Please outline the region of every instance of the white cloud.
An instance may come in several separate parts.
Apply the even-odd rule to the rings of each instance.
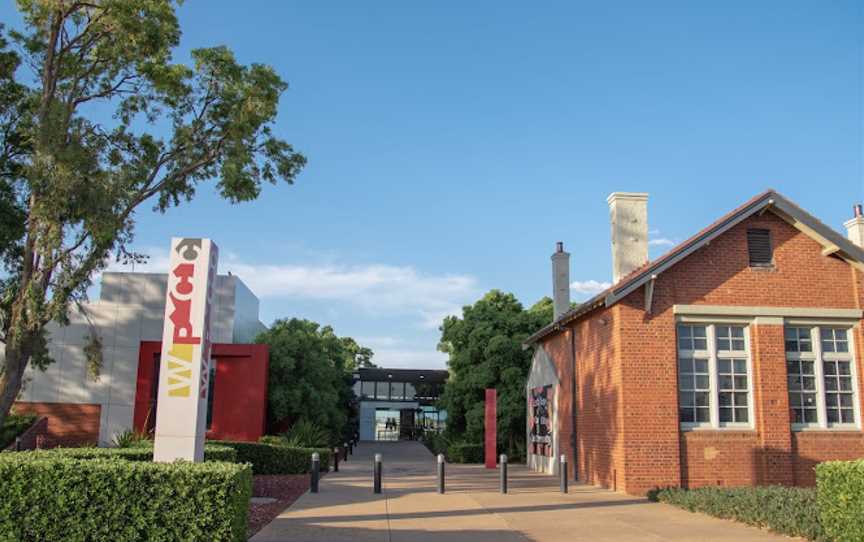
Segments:
[[[648,246],[673,246],[677,243],[669,238],[660,238],[652,239],[648,241]]]
[[[382,349],[374,349],[373,363],[381,367],[392,368],[412,368],[435,369],[445,369],[448,358],[447,354],[433,350]]]
[[[612,283],[608,282],[602,282],[594,280],[589,280],[585,281],[575,281],[571,283],[571,289],[574,293],[586,295],[594,295],[610,287]]]
[[[404,315],[414,318],[418,327],[433,329],[438,327],[445,316],[461,314],[461,307],[473,301],[480,294],[476,278],[462,274],[433,274],[421,272],[412,266],[397,266],[386,264],[347,265],[330,263],[316,264],[272,263],[248,264],[233,254],[227,253],[220,258],[219,273],[229,272],[239,276],[260,299],[284,298],[349,304],[373,315]],[[139,251],[150,256],[147,263],[133,266],[135,272],[168,272],[168,251],[163,249],[146,248]],[[132,271],[132,265],[115,264],[108,266],[111,271]]]

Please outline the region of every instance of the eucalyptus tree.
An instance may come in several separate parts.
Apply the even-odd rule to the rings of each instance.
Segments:
[[[4,270],[0,302],[0,337],[6,354],[0,370],[0,426],[19,392],[26,367],[31,363],[43,369],[49,362],[45,325],[52,320],[66,323],[69,306],[84,296],[94,273],[104,267],[111,256],[130,261],[142,258],[130,250],[137,209],[148,202],[161,213],[193,197],[200,183],[213,179],[220,195],[233,203],[257,198],[264,182],[293,181],[306,159],[272,132],[280,97],[287,86],[271,67],[261,64],[241,65],[226,46],[192,50],[189,64],[176,63],[171,56],[182,35],[176,12],[179,3],[169,0],[17,0],[24,26],[8,33],[16,49],[0,43],[0,207],[0,244]]]

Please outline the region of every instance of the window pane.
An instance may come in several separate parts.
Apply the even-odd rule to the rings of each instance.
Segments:
[[[719,408],[719,422],[733,422],[733,412],[731,408]]]
[[[411,401],[415,399],[416,391],[414,385],[410,383],[405,383],[405,400]]]
[[[375,394],[375,382],[363,381],[362,384],[362,396],[368,398],[374,398]]]
[[[748,423],[748,412],[747,408],[734,408],[734,418],[735,422],[742,423]]]
[[[680,417],[680,421],[686,423],[691,423],[695,422],[695,414],[693,408],[684,408],[682,407],[679,412]]]
[[[696,421],[700,423],[704,422],[708,422],[710,419],[709,412],[709,408],[698,408],[696,411]]]

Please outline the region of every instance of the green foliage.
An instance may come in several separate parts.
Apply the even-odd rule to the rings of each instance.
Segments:
[[[144,444],[152,446],[151,437],[149,434],[131,429],[128,429],[115,435],[113,439],[113,443],[116,448],[128,448]]]
[[[27,430],[36,420],[38,416],[32,415],[18,415],[12,414],[6,418],[0,431],[0,450],[3,450],[14,442],[16,438]]]
[[[153,449],[152,441],[138,441],[126,448],[98,448],[94,447],[82,448],[57,448],[37,452],[46,454],[57,455],[85,460],[96,459],[121,459],[136,462],[147,462],[153,460]],[[235,463],[239,462],[237,452],[229,446],[209,444],[205,444],[204,460],[208,462],[224,462]]]
[[[293,182],[306,160],[273,133],[273,125],[286,84],[268,65],[242,65],[225,46],[191,50],[192,65],[174,64],[172,56],[181,34],[174,0],[107,0],[84,2],[49,0],[17,0],[24,25],[9,34],[15,43],[15,52],[0,35],[0,278],[0,342],[5,343],[5,357],[0,372],[0,424],[20,390],[24,371],[31,361],[41,369],[49,362],[43,328],[51,320],[66,324],[70,303],[84,298],[92,276],[107,265],[109,257],[140,262],[143,256],[129,252],[135,229],[135,213],[146,201],[162,212],[194,197],[201,183],[213,180],[219,195],[233,203],[257,199],[264,183]],[[17,68],[22,61],[30,68],[16,81]]]
[[[447,461],[453,463],[482,463],[484,460],[484,447],[482,444],[459,442],[448,444],[445,454]]]
[[[522,342],[531,334],[550,322],[552,317],[551,299],[545,298],[526,311],[514,295],[492,290],[473,305],[464,307],[462,317],[449,316],[444,321],[439,349],[448,354],[450,375],[440,402],[448,411],[447,433],[453,440],[480,444],[484,433],[485,389],[496,388],[498,397],[497,414],[499,448],[516,461],[523,456],[526,421],[525,385],[531,362],[532,351],[522,349]]]
[[[327,447],[332,442],[332,438],[330,434],[326,429],[307,420],[301,420],[296,423],[286,432],[282,436],[285,441],[285,445],[296,447],[314,448]]]
[[[864,540],[864,458],[856,461],[834,461],[822,463],[816,466],[818,508],[821,521],[826,534],[833,540]]]
[[[820,522],[816,491],[809,488],[794,488],[778,486],[765,487],[738,487],[734,488],[714,487],[706,487],[690,490],[675,488],[654,489],[649,495],[649,499],[674,505],[692,512],[699,512],[721,518],[734,520],[751,525],[768,529],[781,534],[806,538],[810,540],[828,540],[825,536]],[[836,540],[851,540],[860,538],[839,538]]]
[[[225,463],[172,463],[131,462],[103,459],[84,459],[46,452],[0,453],[0,477],[3,481],[0,500],[0,540],[91,542],[135,542],[144,540],[179,541],[199,540],[237,542],[246,540],[246,523],[252,483],[252,472],[250,466]]]
[[[279,437],[265,437],[266,441],[257,443],[225,441],[213,441],[214,443],[232,448],[237,452],[237,461],[241,463],[251,463],[254,474],[302,474],[310,471],[312,453],[316,452],[320,454],[321,472],[327,471],[333,455],[328,448],[298,448],[290,447],[280,444]]]
[[[322,326],[312,321],[294,318],[289,320],[280,319],[257,337],[256,342],[268,344],[270,355],[268,389],[268,413],[270,425],[278,430],[305,422],[323,428],[329,432],[329,441],[323,444],[330,445],[344,441],[344,437],[350,432],[358,413],[357,400],[351,388],[351,372],[364,357],[371,356],[371,350],[360,348],[353,339],[338,337],[331,326]]]

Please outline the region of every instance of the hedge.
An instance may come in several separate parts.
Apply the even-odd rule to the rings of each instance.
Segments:
[[[93,447],[75,448],[57,448],[41,452],[41,453],[61,455],[79,459],[104,459],[119,458],[131,461],[152,461],[153,457],[152,442],[150,446],[143,445],[127,448],[97,448]],[[229,446],[213,445],[205,444],[204,455],[204,461],[219,461],[233,463],[238,463],[237,452]]]
[[[9,414],[0,430],[0,450],[4,449],[14,442],[16,438],[28,429],[36,420],[38,416],[32,415],[21,415]]]
[[[57,541],[82,542],[194,541],[237,542],[246,540],[247,516],[252,484],[252,473],[249,466],[221,462],[201,463],[159,463],[71,457],[62,453],[23,452],[0,454],[0,541],[52,542]]]
[[[791,536],[805,537],[811,540],[826,540],[820,521],[815,489],[809,488],[796,488],[776,486],[764,487],[706,487],[690,490],[675,488],[656,489],[649,493],[649,499],[671,504],[693,512],[700,512],[720,518],[731,519],[754,526],[767,528],[775,532]]]
[[[482,444],[462,443],[452,443],[447,447],[446,456],[448,461],[454,463],[482,463],[484,460],[484,447]]]
[[[864,459],[850,462],[833,461],[822,463],[816,466],[817,496],[820,518],[825,532],[832,540],[864,540]]]
[[[268,442],[257,442],[211,441],[216,444],[232,448],[237,452],[237,462],[252,464],[254,474],[302,474],[310,471],[312,453],[316,452],[320,453],[320,463],[322,472],[327,471],[332,460],[332,454],[329,449],[321,448],[294,448]]]

